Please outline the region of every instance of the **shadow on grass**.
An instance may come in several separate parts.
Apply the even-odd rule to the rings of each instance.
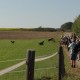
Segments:
[[[44,76],[40,79],[34,79],[37,80],[51,80],[53,78]]]

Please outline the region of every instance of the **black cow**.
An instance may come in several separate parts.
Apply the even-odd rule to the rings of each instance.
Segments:
[[[55,42],[55,39],[54,38],[50,38],[49,40],[48,38],[48,41],[52,41]]]
[[[39,45],[44,45],[44,41],[40,42],[39,41]]]
[[[14,44],[15,42],[16,41],[12,41],[10,42]]]

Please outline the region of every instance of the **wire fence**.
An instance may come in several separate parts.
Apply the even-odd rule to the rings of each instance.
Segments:
[[[4,64],[8,62],[10,62],[21,61],[17,64],[12,66],[0,71],[0,80],[50,80],[50,79],[54,80],[52,79],[57,80],[62,80],[62,76],[64,75],[65,71],[64,61],[63,50],[61,46],[60,45],[59,51],[60,52],[58,52],[49,56],[44,56],[46,57],[40,56],[35,58],[37,59],[33,58],[36,60],[34,60],[33,61],[32,54],[33,56],[32,51],[30,56],[29,59],[24,58],[22,59],[8,60],[4,61],[0,61],[0,63],[4,63]],[[35,67],[34,69],[34,61],[36,62],[38,62],[37,68]],[[59,53],[59,57],[57,56],[58,58],[59,59],[55,60],[57,58],[53,57],[57,55],[57,53]],[[50,58],[51,60],[48,62],[47,62]],[[48,67],[45,66],[47,63]],[[42,62],[38,63],[40,62],[38,61],[44,61]],[[54,62],[52,61],[54,58]],[[55,65],[55,61],[57,61],[56,63]],[[59,62],[59,66],[58,64]],[[32,78],[31,76],[32,74]],[[50,62],[51,61],[53,62]],[[21,66],[23,67],[20,67]],[[40,67],[41,66],[43,67]]]
[[[42,79],[43,77],[47,78],[48,77],[53,78],[52,80],[55,78],[52,77],[54,76],[58,76],[57,75],[58,74],[53,72],[53,74],[50,74],[50,71],[55,71],[53,70],[57,67],[48,67],[46,68],[42,68],[34,69],[35,72],[34,77],[35,79],[33,80],[38,80]],[[8,73],[7,74],[0,77],[0,80],[26,80],[26,70],[24,70],[26,69],[22,70],[18,71],[20,70],[14,71],[12,71]],[[57,72],[57,71],[56,70],[56,72]],[[43,79],[43,80],[44,80],[45,79]],[[46,80],[47,80],[47,79],[46,78]],[[49,80],[50,79],[48,79],[48,80]],[[56,75],[55,75],[55,74],[56,74]]]
[[[26,60],[26,58],[21,58],[23,59],[16,59],[10,60],[12,59],[8,60],[4,60],[0,61],[0,63],[9,62],[20,61]],[[36,60],[40,58],[45,58],[43,57],[52,56],[50,55],[44,55],[42,56],[38,56],[35,58]],[[56,52],[54,55],[56,55],[58,53]]]
[[[18,70],[14,70],[12,71],[11,69],[11,71],[4,74],[3,76],[3,73],[1,77],[0,75],[0,80],[15,80],[17,76],[19,78],[20,78],[20,74],[22,76],[21,74],[25,74],[23,76],[25,77],[21,78],[21,80],[25,80],[26,76],[26,69],[20,69]],[[44,60],[51,58],[57,54],[56,52],[55,54],[47,56],[48,55],[42,56],[40,56],[36,57],[35,62],[41,61]],[[51,66],[52,67],[48,66],[50,67],[37,68],[34,69],[36,75],[36,71],[40,73],[41,72],[44,70],[47,71],[45,70],[49,71],[50,69],[57,68],[55,65],[55,67]],[[24,61],[25,64],[26,62],[26,58],[21,59],[9,60],[0,61],[0,63],[4,63],[3,64],[10,62],[12,63],[16,61],[20,61],[20,62]],[[11,75],[13,78],[14,79],[11,79]],[[2,71],[1,69],[0,73]]]
[[[39,68],[33,69],[36,71],[47,70],[55,68],[59,68],[57,67],[48,67],[44,68]],[[12,73],[16,73],[21,72],[25,72],[25,68],[24,70],[20,70],[9,72]]]

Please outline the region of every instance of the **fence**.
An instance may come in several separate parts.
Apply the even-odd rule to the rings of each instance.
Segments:
[[[62,80],[62,79],[65,74],[65,67],[64,60],[63,47],[61,45],[59,48],[59,53],[58,51],[59,55],[59,68],[58,72],[59,70],[58,75],[58,80]]]
[[[25,67],[27,67],[26,72],[25,70],[17,71],[13,71],[16,72],[25,72],[26,75],[27,76],[23,76],[27,79],[25,80],[34,80],[34,70],[42,70],[46,69],[47,71],[47,69],[58,68],[58,80],[62,80],[62,76],[63,77],[65,73],[65,69],[64,60],[63,49],[61,45],[59,48],[59,53],[58,51],[59,55],[59,58],[58,56],[59,60],[59,62],[58,60],[59,64],[58,67],[52,67],[44,68],[34,69],[35,61],[38,61],[50,58],[57,54],[57,53],[53,55],[46,57],[43,59],[44,58],[35,59],[35,51],[33,50],[29,50],[28,53],[28,58],[26,62],[24,61],[23,61],[21,65],[25,64],[25,62],[27,66]],[[26,60],[24,59],[17,59],[19,60]],[[15,60],[10,60],[13,61]],[[1,61],[4,62],[6,61]],[[18,67],[20,66],[19,64]],[[6,62],[8,62],[7,60]],[[6,80],[8,80],[7,78]],[[10,70],[10,69],[9,68],[9,70]],[[7,73],[7,72],[6,71],[6,73]],[[56,73],[56,75],[57,75],[57,74]],[[21,77],[21,76],[20,75],[20,77]],[[3,80],[3,79],[2,78],[2,80]],[[4,78],[4,80],[5,80],[5,79]],[[23,79],[22,78],[22,80],[23,80]]]
[[[28,66],[27,79],[25,80],[34,80],[34,65],[35,55],[35,51],[31,50],[33,51],[30,50],[28,54]],[[58,72],[59,70],[58,75],[58,80],[62,80],[62,76],[63,77],[65,73],[65,69],[64,60],[63,49],[61,45],[59,48],[59,53],[58,51],[59,55],[59,68]]]

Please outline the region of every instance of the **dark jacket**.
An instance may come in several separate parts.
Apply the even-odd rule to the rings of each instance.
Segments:
[[[74,51],[72,52],[77,54],[80,50],[80,44],[76,44],[73,50]]]

